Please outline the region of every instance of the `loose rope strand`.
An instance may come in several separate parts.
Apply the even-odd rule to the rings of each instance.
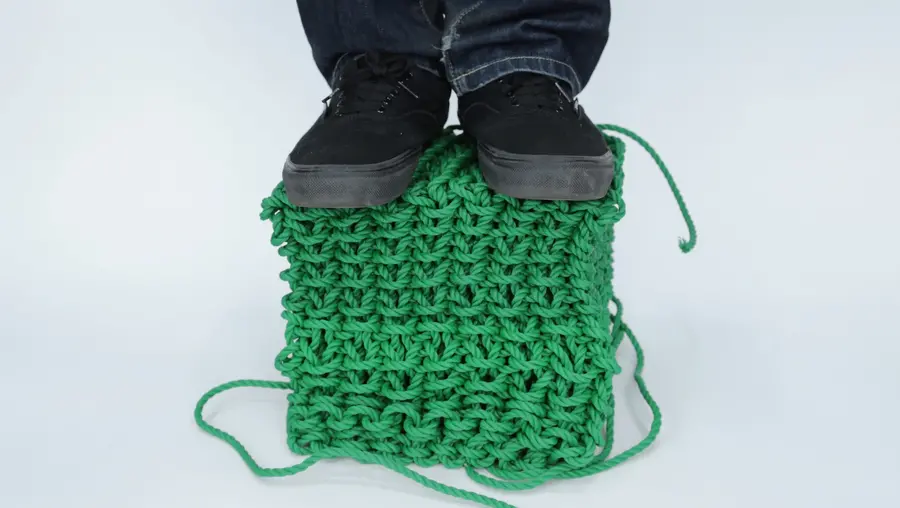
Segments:
[[[695,225],[680,191],[673,177],[665,164],[655,149],[645,140],[642,137],[630,130],[613,124],[601,124],[597,126],[602,130],[617,132],[622,134],[630,138],[641,146],[653,159],[659,168],[667,182],[672,193],[676,200],[689,232],[689,237],[686,241],[684,238],[679,239],[679,246],[683,253],[688,253],[695,247],[697,240],[697,235]]]
[[[394,471],[426,487],[446,495],[474,502],[492,508],[515,508],[514,506],[493,498],[442,484],[414,471],[401,461],[389,456],[353,450],[330,449],[310,456],[299,463],[291,466],[278,468],[267,468],[260,466],[240,441],[230,434],[208,423],[203,417],[203,411],[207,403],[217,395],[230,390],[246,387],[291,390],[290,383],[260,380],[236,380],[215,387],[203,395],[197,403],[194,413],[195,421],[201,429],[231,446],[239,455],[252,472],[261,477],[285,477],[303,472],[321,460],[329,458],[349,458],[364,464],[377,464]],[[644,355],[643,350],[632,331],[621,319],[621,304],[616,298],[615,303],[619,309],[614,318],[617,323],[615,343],[621,342],[623,335],[628,337],[635,350],[637,358],[634,377],[640,392],[654,415],[649,434],[635,446],[608,460],[601,460],[586,468],[563,471],[521,481],[507,481],[488,477],[467,466],[466,471],[470,478],[480,484],[501,490],[516,491],[532,489],[552,480],[580,478],[593,475],[619,465],[649,447],[658,435],[661,427],[661,410],[649,392],[643,379]]]

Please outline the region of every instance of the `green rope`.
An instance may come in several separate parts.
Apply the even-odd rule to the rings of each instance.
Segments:
[[[237,380],[217,386],[206,393],[198,402],[194,413],[195,421],[202,430],[222,440],[235,449],[253,473],[261,477],[281,477],[290,476],[304,471],[322,459],[331,458],[351,458],[365,464],[376,464],[381,465],[436,491],[455,497],[475,502],[493,508],[516,508],[512,505],[478,494],[444,485],[428,478],[406,467],[404,463],[392,457],[354,450],[323,450],[292,466],[280,468],[266,468],[259,465],[246,449],[234,436],[211,425],[203,419],[202,412],[207,402],[216,395],[229,390],[244,387],[256,387],[290,389],[289,383],[257,380]]]
[[[470,139],[447,132],[422,158],[416,178],[400,202],[362,211],[296,209],[285,198],[281,185],[263,204],[262,218],[273,222],[273,241],[292,266],[281,275],[292,287],[283,301],[287,344],[275,363],[290,381],[238,380],[215,387],[199,399],[193,416],[201,429],[231,445],[256,476],[281,477],[300,473],[324,458],[353,458],[361,463],[381,465],[438,492],[493,508],[513,508],[503,501],[438,483],[410,469],[408,465],[463,467],[472,480],[488,487],[512,491],[530,489],[552,480],[585,477],[612,468],[648,448],[659,434],[662,414],[643,381],[644,351],[622,318],[622,304],[611,292],[612,225],[624,215],[622,191],[624,143],[608,136],[618,167],[609,196],[594,203],[520,201],[491,193],[481,180]],[[296,465],[280,468],[262,468],[236,438],[203,420],[203,407],[217,394],[243,386],[290,390],[288,420],[291,450],[308,457]],[[626,336],[638,355],[633,377],[654,418],[647,436],[631,448],[610,459],[614,430],[612,376],[620,371],[614,354]],[[669,171],[654,150],[642,138],[622,127],[603,125],[599,128],[626,134],[649,152],[670,184],[691,235],[680,246],[687,253],[696,243],[695,227]]]
[[[617,132],[625,135],[633,140],[641,146],[653,159],[661,171],[669,186],[669,187],[675,198],[689,231],[689,239],[679,239],[679,246],[683,253],[689,253],[695,246],[697,241],[696,236],[696,229],[680,191],[677,186],[672,175],[659,155],[653,147],[640,136],[632,131],[616,125],[608,124],[601,124],[597,126],[602,130]]]

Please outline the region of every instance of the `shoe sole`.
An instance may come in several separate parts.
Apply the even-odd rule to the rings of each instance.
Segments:
[[[478,148],[478,158],[482,173],[488,186],[498,193],[520,199],[582,201],[600,199],[606,195],[611,185],[615,171],[615,161],[611,152],[598,156],[538,155],[527,155],[510,153],[491,146],[479,143]]]
[[[309,165],[295,164],[288,159],[284,165],[282,176],[288,200],[296,206],[311,208],[362,208],[382,205],[397,199],[408,187],[423,151],[420,149],[407,151],[391,159],[380,163],[357,165]]]

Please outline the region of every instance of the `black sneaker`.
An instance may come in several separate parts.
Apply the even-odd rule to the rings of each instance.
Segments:
[[[448,116],[450,88],[445,80],[412,64],[407,58],[399,55],[368,53],[353,58],[343,69],[332,94],[324,100],[327,108],[311,128],[299,141],[284,165],[283,179],[288,199],[297,206],[328,208],[358,208],[385,204],[399,197],[408,187],[424,146],[441,133]]]
[[[514,73],[464,95],[459,100],[459,117],[462,127],[477,140],[479,163],[488,186],[499,193],[523,199],[583,201],[602,198],[607,192],[614,176],[614,159],[600,131],[571,96],[567,86],[549,77],[528,73]]]

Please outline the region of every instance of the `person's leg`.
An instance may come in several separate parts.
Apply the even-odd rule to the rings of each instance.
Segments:
[[[480,164],[487,183],[498,192],[521,198],[579,200],[598,199],[607,193],[614,171],[614,162],[602,136],[574,99],[590,79],[609,38],[610,6],[608,0],[446,0],[446,17],[442,51],[449,80],[460,97],[459,115],[463,127],[477,139]]]
[[[334,89],[324,112],[293,149],[283,167],[283,180],[288,199],[295,205],[307,207],[352,208],[384,204],[401,195],[409,184],[424,146],[441,133],[448,116],[450,90],[440,62],[440,24],[436,0],[298,0],[297,4],[316,64]]]
[[[516,72],[531,72],[545,74],[567,83],[573,95],[579,94],[591,77],[609,38],[610,0],[446,0],[446,24],[442,41],[443,54],[451,83],[458,94],[465,94],[506,75]]]
[[[296,0],[305,33],[310,46],[315,63],[325,78],[333,84],[334,71],[345,56],[374,51],[406,55],[422,66],[436,71],[441,68],[437,63],[441,57],[440,42],[442,31],[442,17],[439,11],[438,0]]]

